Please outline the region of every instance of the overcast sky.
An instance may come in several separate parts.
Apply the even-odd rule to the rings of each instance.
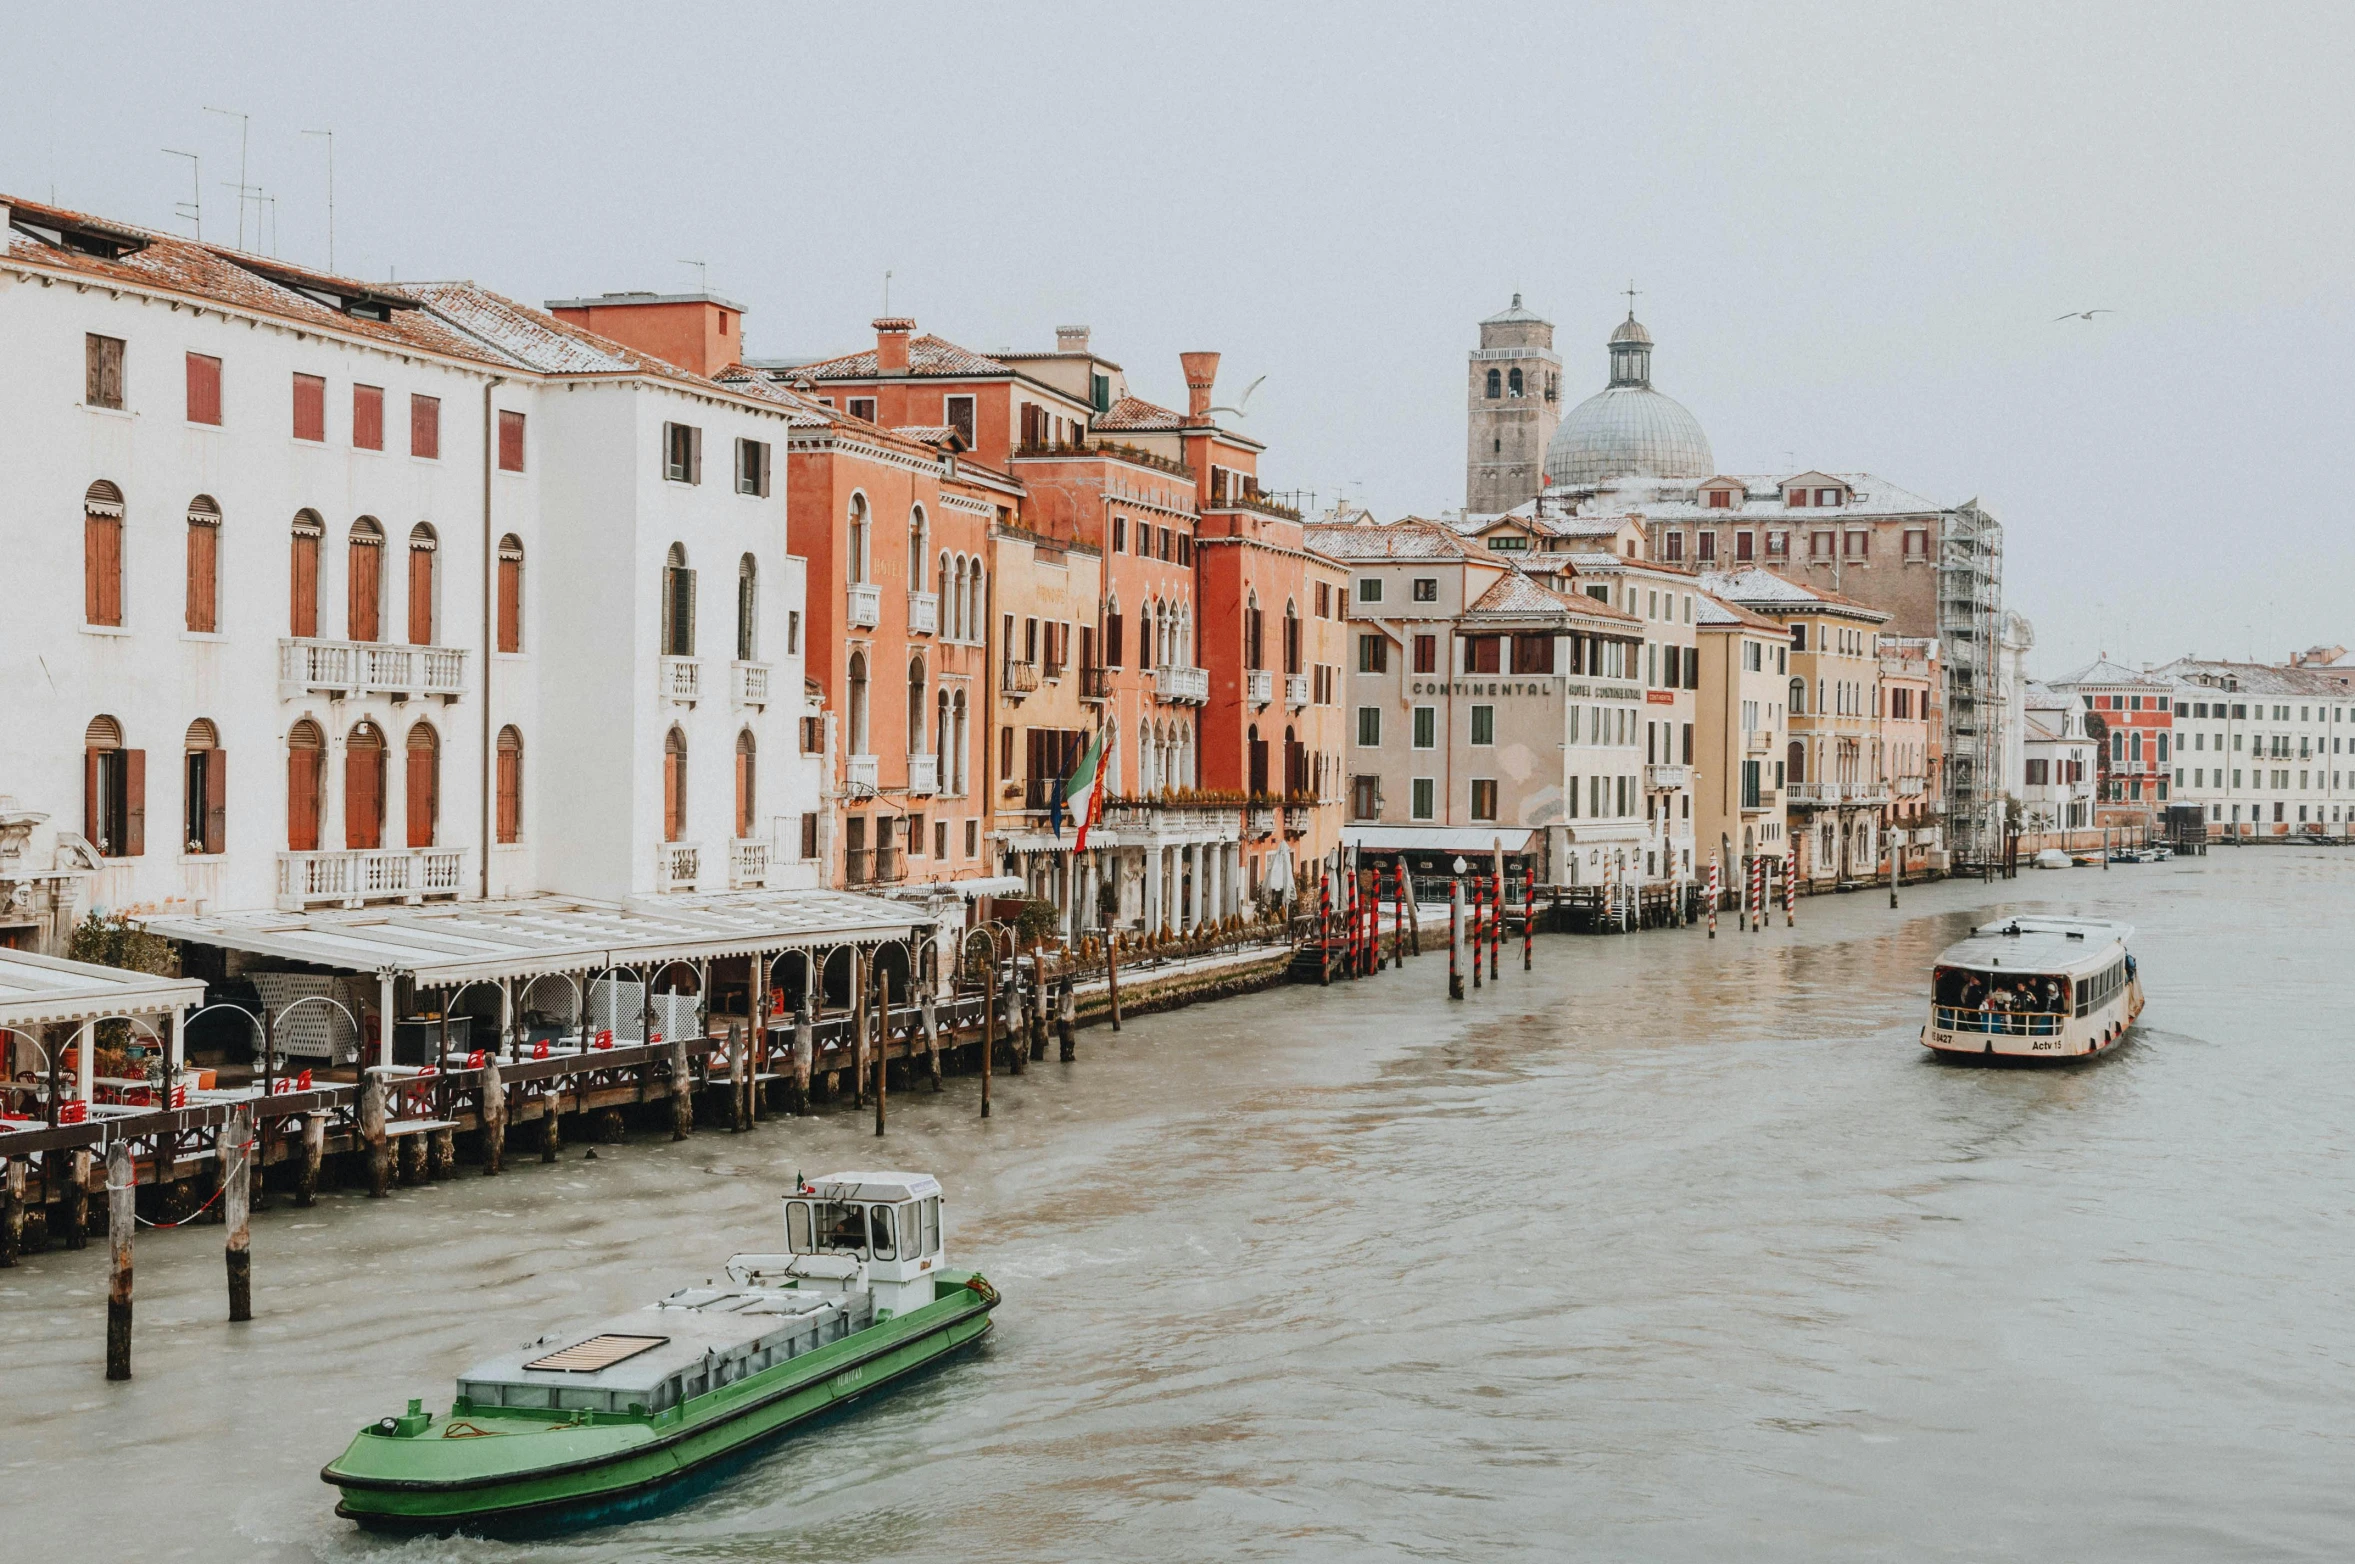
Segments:
[[[1606,336],[1632,277],[1658,346],[1654,381],[1697,413],[1725,470],[1865,469],[1946,503],[1978,496],[2008,527],[2008,600],[2037,624],[2036,670],[2051,675],[2089,657],[2280,656],[2312,642],[2355,642],[2349,463],[2355,12],[2344,6],[1331,7],[521,6],[459,6],[29,7],[11,19],[9,85],[0,91],[0,190],[166,227],[191,181],[169,146],[203,155],[206,238],[235,239],[238,126],[206,106],[250,114],[249,179],[274,195],[278,254],[325,264],[325,143],[300,131],[334,130],[337,266],[365,277],[470,277],[527,301],[618,288],[710,287],[750,307],[745,340],[756,355],[842,351],[867,344],[890,269],[893,308],[969,348],[1050,347],[1055,325],[1086,322],[1141,396],[1182,405],[1181,349],[1222,350],[1224,394],[1266,374],[1245,427],[1268,444],[1265,483],[1361,498],[1384,517],[1464,503],[1464,365],[1479,320],[1517,291],[1555,323],[1571,400],[1604,383]]]

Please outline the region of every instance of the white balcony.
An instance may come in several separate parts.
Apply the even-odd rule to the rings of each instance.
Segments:
[[[732,665],[731,693],[733,705],[739,709],[762,709],[769,700],[770,666],[766,663],[735,661]]]
[[[1691,768],[1680,764],[1646,764],[1645,769],[1645,786],[1648,791],[1671,791],[1689,786]]]
[[[695,890],[700,871],[700,844],[679,842],[658,843],[657,855],[656,889],[658,893],[689,892]]]
[[[938,754],[911,754],[908,758],[908,790],[911,794],[932,795],[938,791],[939,759]]]
[[[730,889],[750,889],[764,887],[768,878],[770,847],[768,841],[756,839],[735,839],[730,844]]]
[[[1248,834],[1254,838],[1265,838],[1273,835],[1277,824],[1275,807],[1255,805],[1249,808],[1247,826]]]
[[[1206,703],[1208,695],[1208,677],[1205,669],[1178,665],[1161,665],[1154,670],[1156,696],[1161,700],[1197,704]]]
[[[1751,729],[1745,735],[1745,752],[1759,754],[1768,753],[1772,747],[1772,732],[1767,729]]]
[[[1286,704],[1293,710],[1303,710],[1310,702],[1310,680],[1306,674],[1286,675],[1285,682]]]
[[[1008,696],[1017,697],[1036,691],[1039,687],[1040,673],[1038,665],[1034,662],[1009,659],[1004,663],[1001,693]]]
[[[859,583],[850,585],[847,590],[847,616],[849,624],[856,627],[874,628],[880,625],[880,588],[873,584]]]
[[[357,906],[370,901],[416,901],[459,894],[464,885],[464,851],[456,848],[392,848],[280,853],[277,904],[281,910],[296,911],[319,905]]]
[[[846,757],[847,771],[845,776],[851,792],[869,794],[875,793],[878,781],[878,758],[872,754],[854,754]]]
[[[674,704],[693,706],[701,699],[700,678],[700,660],[689,657],[662,656],[658,660],[658,686],[662,699]]]
[[[1910,797],[1920,795],[1926,791],[1926,778],[1920,775],[1900,776],[1895,784],[1898,795]]]
[[[454,647],[420,647],[332,640],[280,638],[279,681],[282,700],[315,693],[337,697],[386,693],[397,699],[432,696],[454,701],[466,692],[466,649]]]
[[[939,599],[937,594],[910,590],[907,600],[908,631],[912,634],[937,634],[939,619]]]
[[[1839,783],[1820,782],[1791,782],[1786,789],[1789,802],[1796,805],[1826,805],[1840,802],[1843,790]]]
[[[1273,676],[1270,671],[1262,669],[1246,670],[1245,679],[1245,698],[1251,705],[1263,707],[1272,702],[1274,694]]]

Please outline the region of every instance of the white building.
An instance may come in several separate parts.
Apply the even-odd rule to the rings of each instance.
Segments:
[[[2022,782],[2017,793],[2022,806],[2021,828],[2030,832],[2081,829],[2095,825],[2095,796],[2099,770],[2095,741],[2084,726],[2085,709],[2076,697],[2028,682],[2023,692]]]
[[[785,553],[784,485],[768,481],[785,423],[780,408],[623,349],[469,284],[377,287],[24,202],[0,200],[9,225],[0,265],[1,417],[9,431],[0,513],[14,591],[0,626],[0,688],[7,690],[0,792],[0,942],[48,946],[87,908],[189,913],[569,892],[600,897],[815,881],[792,862],[816,803],[814,767],[801,758],[800,564]],[[698,610],[698,579],[714,579],[718,595]]]
[[[2211,833],[2249,836],[2342,835],[2355,827],[2355,669],[2326,663],[2275,665],[2202,660],[2185,657],[2150,670],[2148,677],[2172,685],[2174,800],[2204,807]]]

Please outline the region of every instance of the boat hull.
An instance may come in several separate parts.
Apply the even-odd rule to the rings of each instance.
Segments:
[[[2096,1015],[2076,1019],[2044,1036],[1945,1030],[1938,1029],[1935,1016],[1922,1033],[1922,1044],[1940,1058],[2025,1063],[2074,1064],[2110,1053],[2127,1040],[2145,1005],[2138,979],[2129,981],[2125,989]]]
[[[482,1534],[553,1530],[602,1523],[668,1504],[789,1432],[919,1373],[985,1335],[997,1294],[981,1283],[960,1285],[927,1305],[652,1417],[586,1415],[570,1425],[511,1412],[463,1410],[398,1436],[365,1431],[320,1476],[343,1492],[335,1512],[373,1531]]]

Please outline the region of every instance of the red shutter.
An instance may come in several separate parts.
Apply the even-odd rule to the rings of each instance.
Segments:
[[[438,459],[439,409],[440,403],[438,398],[412,394],[411,400],[410,438],[412,456]]]
[[[136,857],[144,854],[144,824],[145,802],[143,750],[125,750],[120,752],[125,775],[125,837],[120,856]]]
[[[219,532],[217,526],[192,520],[187,527],[186,628],[193,633],[214,633],[217,629],[217,549]]]
[[[321,377],[297,373],[293,377],[293,431],[295,439],[318,442],[325,440],[325,418],[324,407],[326,383]]]
[[[499,843],[515,843],[520,835],[520,750],[504,732],[499,739],[496,769],[496,836]]]
[[[407,827],[407,845],[412,848],[433,847],[438,809],[438,746],[428,739],[422,742],[412,735],[407,751],[406,801]]]
[[[379,605],[382,547],[378,540],[354,538],[349,549],[348,640],[372,643],[379,639],[380,626]]]
[[[121,594],[123,518],[87,514],[85,522],[85,605],[87,624],[119,627],[123,623]]]
[[[209,855],[225,852],[226,757],[224,751],[217,748],[206,753],[202,825],[200,839],[203,851]]]
[[[316,532],[298,531],[291,538],[290,591],[290,635],[300,638],[315,638],[318,633],[318,596],[319,536]]]
[[[289,851],[304,852],[316,851],[319,846],[320,809],[320,764],[322,752],[315,748],[297,747],[288,751],[287,839]]]
[[[501,410],[498,416],[498,465],[501,470],[519,472],[524,470],[525,415],[520,412]]]
[[[347,849],[373,849],[381,846],[383,775],[383,751],[379,745],[347,744],[345,776],[345,845]]]
[[[380,387],[355,385],[353,389],[353,446],[358,449],[383,450],[383,407],[384,393]]]
[[[408,637],[411,645],[433,645],[433,570],[434,550],[413,540],[409,552],[408,593]]]
[[[751,824],[754,796],[754,774],[755,756],[753,752],[739,747],[736,756],[736,837],[745,839],[752,834]]]
[[[218,425],[222,422],[221,399],[221,360],[215,357],[191,353],[186,356],[186,382],[187,420],[193,423]]]
[[[521,560],[502,551],[498,563],[497,594],[497,649],[505,654],[520,651],[520,580]]]
[[[665,756],[664,775],[664,840],[677,842],[683,834],[683,756],[674,751],[668,751]]]

